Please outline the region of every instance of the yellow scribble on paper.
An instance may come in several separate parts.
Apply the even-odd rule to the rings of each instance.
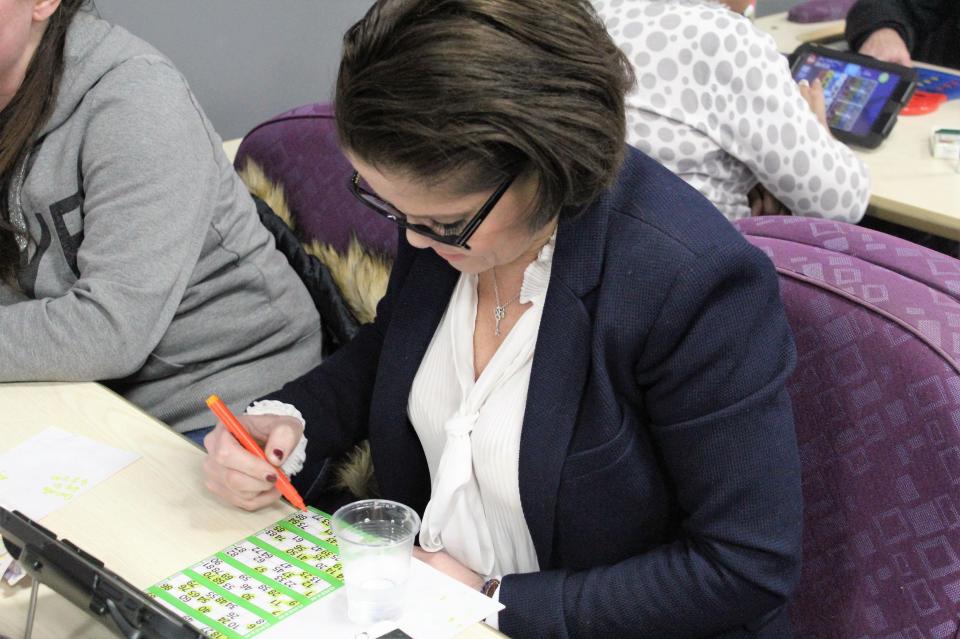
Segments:
[[[66,501],[71,499],[88,484],[88,480],[80,476],[75,476],[56,474],[51,476],[50,483],[42,488],[42,493],[62,498]]]

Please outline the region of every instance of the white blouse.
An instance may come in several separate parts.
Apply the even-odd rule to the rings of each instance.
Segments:
[[[536,552],[521,506],[518,475],[519,449],[532,361],[550,275],[555,235],[525,271],[518,304],[531,303],[497,350],[479,378],[474,379],[473,339],[477,316],[477,275],[462,274],[416,375],[409,398],[408,414],[426,454],[433,491],[422,521],[419,544],[427,551],[446,550],[452,557],[482,576],[532,572],[539,570]],[[479,330],[494,330],[495,322],[492,316],[488,320],[480,317]],[[509,306],[506,313],[519,312],[518,306]]]

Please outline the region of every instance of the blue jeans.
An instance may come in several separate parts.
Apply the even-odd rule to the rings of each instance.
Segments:
[[[208,427],[204,427],[182,433],[186,437],[191,440],[202,448],[203,446],[203,440],[206,435],[214,429],[213,425]]]

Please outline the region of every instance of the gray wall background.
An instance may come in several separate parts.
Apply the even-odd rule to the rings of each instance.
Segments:
[[[211,121],[225,140],[242,136],[251,128],[269,117],[294,106],[330,98],[339,58],[341,38],[346,29],[364,14],[373,0],[96,0],[96,6],[104,18],[129,30],[149,42],[170,58],[187,79]]]
[[[775,13],[786,11],[801,1],[799,0],[757,0],[757,16],[763,16]]]
[[[239,137],[261,121],[291,107],[330,98],[339,57],[341,37],[345,30],[365,13],[373,0],[96,0],[96,5],[105,19],[123,26],[160,49],[183,72],[215,127],[224,139]],[[758,0],[758,15],[784,11],[799,0]]]

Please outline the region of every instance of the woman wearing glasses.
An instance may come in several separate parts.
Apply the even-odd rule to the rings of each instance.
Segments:
[[[499,599],[507,608],[492,621],[511,637],[786,637],[791,633],[784,605],[799,573],[801,502],[798,459],[786,382],[795,358],[773,268],[703,197],[653,160],[624,145],[624,96],[632,84],[630,68],[586,0],[380,0],[346,35],[336,95],[339,137],[356,173],[348,186],[367,206],[401,226],[398,256],[375,322],[315,370],[259,403],[243,419],[276,464],[307,454],[294,481],[310,502],[321,463],[368,437],[382,496],[411,505],[424,515],[417,556],[452,576]],[[219,425],[207,438],[206,485],[222,499],[253,510],[278,500],[273,467],[249,455]]]

